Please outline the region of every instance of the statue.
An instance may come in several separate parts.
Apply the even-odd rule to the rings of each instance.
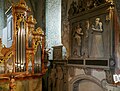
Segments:
[[[84,42],[83,55],[85,57],[89,57],[89,31],[90,27],[89,20],[86,20],[85,23],[85,31],[84,38]]]
[[[103,42],[102,35],[103,29],[102,22],[100,22],[100,18],[96,18],[95,23],[95,25],[92,25],[92,43],[91,48],[92,46],[91,51],[91,57],[104,57],[103,46]]]
[[[57,73],[56,78],[57,76],[56,85],[56,91],[63,91],[63,84],[64,80],[63,79],[63,71],[61,67],[59,65],[57,68]]]
[[[53,68],[51,70],[49,77],[48,87],[48,91],[57,91],[55,89],[56,77],[56,72],[55,65],[53,63]]]
[[[67,91],[67,83],[68,79],[67,70],[68,72],[67,67],[64,67],[63,71],[64,75],[63,81],[64,83],[63,89],[64,87],[63,91]]]
[[[70,57],[69,56],[69,24],[67,20],[66,23],[65,21],[63,25],[62,38],[62,42],[66,49],[67,53],[66,54],[66,58]]]
[[[76,30],[75,28],[75,30],[74,37],[78,47],[79,47],[80,51],[81,52],[77,55],[82,56],[82,52],[81,54],[82,50],[81,47],[82,49],[82,38],[83,34],[82,29],[79,25],[78,23]]]
[[[78,46],[81,46],[81,36],[83,35],[82,28],[81,29],[79,25],[78,25],[75,31],[75,33],[74,37],[76,40]]]
[[[10,76],[10,80],[9,87],[10,90],[8,91],[14,91],[16,85],[14,76]]]

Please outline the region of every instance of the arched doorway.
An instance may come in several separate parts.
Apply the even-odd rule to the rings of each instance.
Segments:
[[[95,90],[100,91],[104,91],[104,88],[102,86],[100,81],[94,77],[86,75],[81,75],[77,76],[70,81],[69,84],[69,91],[97,91]]]

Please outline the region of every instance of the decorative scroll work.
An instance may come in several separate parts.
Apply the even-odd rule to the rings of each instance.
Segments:
[[[2,48],[2,45],[1,45],[1,39],[0,39],[0,67],[1,69],[0,69],[0,75],[1,73],[10,73],[13,72],[13,60],[12,59],[13,59],[13,51],[12,51],[12,48],[9,49],[5,47]],[[6,65],[6,66],[5,66]],[[4,66],[5,66],[5,67]]]

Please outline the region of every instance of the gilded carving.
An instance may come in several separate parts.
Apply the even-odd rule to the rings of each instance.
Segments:
[[[14,91],[16,86],[15,80],[14,76],[12,76],[10,77],[10,81],[9,85],[10,91]]]
[[[16,22],[16,29],[15,34],[17,35],[21,25],[20,24],[21,22],[25,22],[25,14],[23,13],[17,13],[16,16],[17,21]],[[24,26],[25,26],[25,25],[24,24]]]
[[[109,11],[109,13],[106,17],[106,20],[112,20],[113,12],[114,7],[110,6],[107,10]]]
[[[108,3],[113,3],[113,0],[105,0],[107,4]]]
[[[15,76],[18,80],[20,76],[21,78],[21,73],[23,77],[26,77],[26,75],[33,76],[33,75],[37,76],[34,74],[35,66],[36,66],[34,60],[35,62],[35,53],[33,52],[39,51],[38,55],[37,56],[38,60],[36,61],[39,61],[41,68],[39,72],[37,72],[37,75],[41,76],[41,74],[45,74],[46,70],[44,66],[44,40],[45,38],[44,33],[40,27],[35,31],[35,27],[36,21],[31,14],[29,17],[28,11],[30,11],[30,10],[26,4],[24,0],[19,0],[21,1],[17,4],[13,4],[11,8],[6,12],[8,12],[7,14],[11,13],[10,14],[7,19],[10,18],[11,21],[13,22],[10,27],[12,27],[11,38],[12,36],[11,47],[7,48],[6,47],[2,47],[2,43],[0,38],[0,40],[0,75],[2,75],[2,77],[10,78],[10,74],[16,75]],[[28,42],[30,36],[32,39],[31,41],[32,47],[29,48],[28,46]],[[28,68],[30,61],[31,63],[31,65],[30,65],[32,69],[31,71],[33,72],[29,73],[28,72],[29,68]],[[11,91],[14,91],[12,90],[11,90],[12,86],[10,86],[10,90]],[[42,46],[42,48],[38,47],[38,45]],[[2,69],[4,69],[4,71],[1,70]],[[9,31],[9,30],[10,29],[6,30]],[[10,85],[12,84],[11,82]],[[43,72],[45,73],[42,73]]]
[[[30,15],[28,18],[27,22],[34,24],[38,23],[35,21],[37,20],[33,18],[33,15]]]
[[[0,60],[0,64],[6,62],[11,58],[13,54],[13,51],[10,47],[10,49],[3,47],[2,47],[1,43],[2,45],[1,40],[0,38],[0,58],[1,56]]]
[[[34,52],[35,55],[37,48],[39,44],[41,45],[43,41],[44,43],[43,38],[44,34],[43,30],[39,27],[35,30],[37,31],[32,31],[32,33],[34,36],[33,40],[34,42],[33,44]]]

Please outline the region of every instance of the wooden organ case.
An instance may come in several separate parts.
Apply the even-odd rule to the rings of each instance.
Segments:
[[[45,38],[44,33],[40,27],[38,27],[35,31],[35,24],[37,23],[35,19],[34,19],[32,15],[29,15],[30,9],[26,4],[24,0],[19,0],[21,1],[17,4],[13,4],[12,7],[10,7],[6,13],[7,15],[7,45],[10,45],[6,47],[4,46],[0,40],[0,76],[1,80],[4,80],[11,79],[12,76],[15,79],[26,78],[31,77],[40,77],[44,74],[45,74],[44,59],[44,46]],[[11,89],[13,88],[11,87],[10,87]]]

